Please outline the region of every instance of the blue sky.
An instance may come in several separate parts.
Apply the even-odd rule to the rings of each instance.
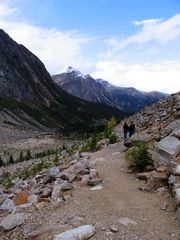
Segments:
[[[2,28],[19,43],[23,44],[39,57],[44,63],[46,67],[51,74],[61,72],[70,65],[78,69],[84,73],[90,73],[93,77],[105,79],[118,86],[132,86],[145,91],[156,90],[168,92],[170,93],[180,91],[180,0],[153,0],[149,1],[141,0],[40,0],[0,0],[0,28]]]

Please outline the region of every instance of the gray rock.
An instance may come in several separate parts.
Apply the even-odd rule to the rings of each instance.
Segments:
[[[126,139],[124,142],[124,146],[128,148],[132,147],[132,142],[130,138]]]
[[[54,167],[49,168],[48,171],[48,175],[55,178],[59,173],[59,168],[54,166]]]
[[[177,206],[180,206],[180,188],[176,188],[178,189],[175,189],[175,198]]]
[[[0,210],[11,212],[13,212],[16,208],[12,200],[8,198],[7,198],[0,207]]]
[[[173,168],[173,174],[176,176],[180,176],[180,164],[178,164],[174,167],[176,168]]]
[[[85,184],[87,184],[89,180],[89,174],[86,174],[82,176],[82,178],[81,182]]]
[[[161,149],[165,151],[171,156],[177,156],[179,154],[180,150],[180,142],[177,138],[172,136],[169,136],[165,138],[159,142],[158,146],[160,150],[161,150]]]
[[[88,185],[90,186],[94,186],[98,185],[102,183],[102,180],[98,178],[97,179],[93,179],[88,181]]]
[[[176,220],[178,225],[180,225],[180,207],[178,207],[176,213]]]
[[[95,230],[94,226],[90,225],[85,225],[78,227],[60,234],[55,237],[54,240],[84,240],[88,239],[94,235],[95,234]]]
[[[68,181],[64,181],[60,179],[56,179],[56,181],[55,181],[52,193],[52,198],[57,201],[58,199],[62,197],[62,191],[65,191],[70,190],[74,187],[73,186],[72,184],[67,182]]]
[[[89,175],[90,179],[94,179],[98,178],[99,175],[97,170],[95,169],[90,169],[90,171]]]
[[[119,231],[117,226],[114,226],[114,225],[110,227],[111,232],[115,233]]]
[[[78,151],[74,154],[73,159],[80,160],[81,156],[80,152]]]
[[[169,184],[172,185],[176,182],[176,176],[175,176],[171,174],[168,181]]]
[[[156,149],[153,153],[152,158],[154,162],[156,168],[157,167],[161,165],[170,165],[170,162],[174,160],[174,159],[180,152],[180,142],[177,138],[172,136],[168,136],[160,141],[156,147]]]
[[[11,214],[4,219],[0,224],[0,228],[1,227],[5,230],[7,231],[12,229],[20,225],[27,219],[29,215],[22,213],[18,213],[16,214]]]
[[[53,176],[51,176],[48,174],[44,176],[43,180],[43,184],[47,184],[50,183],[55,180],[55,177]]]
[[[89,168],[88,161],[84,160],[82,160],[78,161],[78,162],[74,164],[73,168],[73,172],[76,174],[78,174],[85,170],[87,168]]]

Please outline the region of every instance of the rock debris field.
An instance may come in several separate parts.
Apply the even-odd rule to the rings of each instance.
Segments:
[[[30,240],[48,240],[52,239],[59,240],[87,239],[98,240],[172,240],[180,240],[180,228],[175,219],[175,213],[171,193],[165,188],[159,188],[155,193],[145,192],[140,190],[146,185],[144,181],[138,180],[135,174],[129,172],[124,157],[124,147],[122,142],[111,145],[105,146],[101,150],[94,153],[85,153],[77,160],[72,160],[74,169],[83,161],[89,164],[89,173],[87,172],[87,165],[82,175],[73,179],[73,173],[64,168],[66,172],[57,174],[53,189],[51,190],[51,181],[45,173],[43,176],[43,182],[46,186],[42,193],[40,187],[35,189],[31,198],[41,193],[41,198],[34,200],[33,204],[29,204],[21,205],[22,198],[26,199],[27,192],[23,189],[24,196],[13,198],[14,204],[18,205],[9,216],[7,211],[2,211],[2,194],[0,194],[0,202],[1,206],[0,217],[0,239],[5,240],[19,240],[23,239]],[[57,196],[58,186],[64,187],[64,191],[61,197]],[[40,173],[34,178],[41,179]],[[66,178],[68,174],[69,181],[61,179]],[[48,197],[48,189],[51,193],[51,197]],[[51,170],[54,174],[56,168]],[[12,201],[10,195],[9,200]],[[91,177],[88,180],[87,176]]]

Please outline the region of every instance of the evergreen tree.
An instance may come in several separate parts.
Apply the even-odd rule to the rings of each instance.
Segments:
[[[0,155],[0,167],[4,166],[3,165],[3,161]]]
[[[9,160],[10,165],[11,164],[14,164],[14,160],[12,155],[11,153]]]
[[[26,153],[26,160],[32,159],[32,158],[29,148]]]
[[[23,152],[21,150],[19,157],[19,162],[23,162],[24,160]]]

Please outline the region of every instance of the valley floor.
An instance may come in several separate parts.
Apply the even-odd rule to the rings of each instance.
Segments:
[[[61,205],[55,204],[45,203],[44,207],[40,210],[34,209],[29,212],[31,216],[22,226],[8,232],[1,234],[0,239],[5,240],[19,240],[23,239],[30,240],[44,240],[53,239],[54,236],[64,231],[86,224],[93,224],[96,229],[96,234],[90,239],[95,240],[180,240],[180,228],[176,223],[170,193],[166,192],[164,194],[143,192],[137,189],[145,184],[143,181],[137,181],[135,175],[127,172],[127,167],[124,159],[123,146],[122,142],[104,148],[96,153],[89,154],[89,160],[96,163],[96,168],[98,169],[100,177],[103,181],[102,186],[102,190],[91,191],[89,187],[80,185],[78,181],[74,184],[75,188],[72,192],[72,197],[65,203]],[[32,235],[26,238],[25,235]]]

